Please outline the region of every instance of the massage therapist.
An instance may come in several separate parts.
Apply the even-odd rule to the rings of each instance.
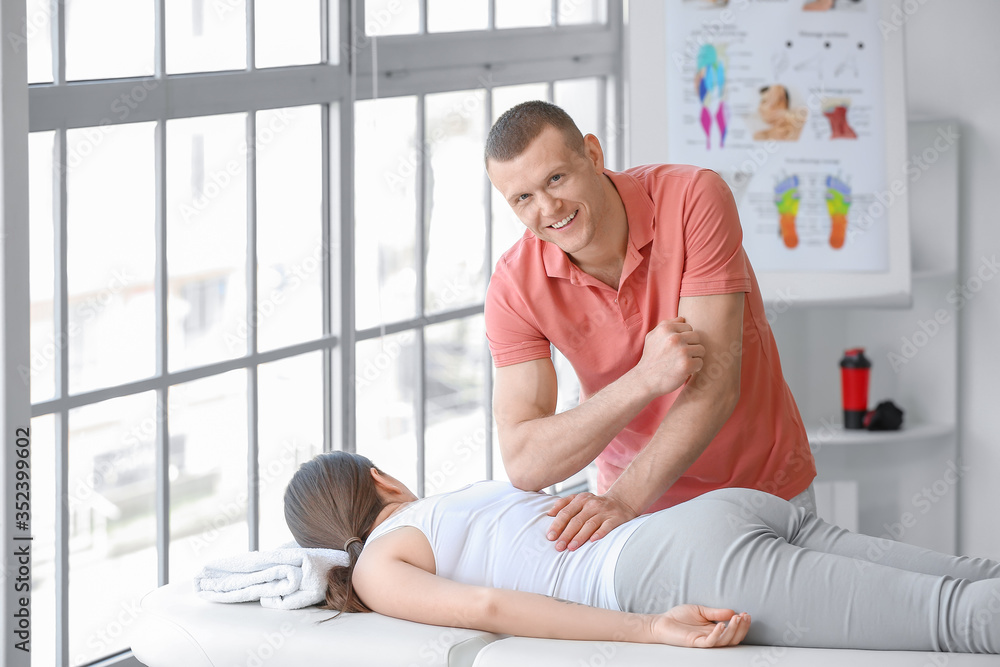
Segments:
[[[800,415],[782,373],[777,347],[767,320],[754,272],[742,247],[742,232],[735,202],[727,184],[713,171],[686,165],[647,165],[616,172],[606,170],[601,146],[594,134],[584,136],[562,108],[535,100],[511,108],[496,121],[486,142],[485,161],[491,182],[527,229],[524,235],[498,261],[488,289],[485,310],[487,336],[496,369],[494,407],[501,453],[510,481],[523,490],[539,490],[570,477],[596,460],[599,491],[559,499],[549,514],[555,517],[548,534],[558,550],[574,549],[640,514],[672,506],[720,487],[743,487],[764,490],[815,512],[812,481],[817,472]],[[572,363],[582,387],[579,406],[556,415],[557,383],[549,345],[553,345]],[[675,377],[688,378],[678,387]]]

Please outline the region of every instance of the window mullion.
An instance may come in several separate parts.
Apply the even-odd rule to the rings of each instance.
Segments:
[[[248,471],[247,517],[249,550],[254,551],[259,550],[259,473],[258,390],[259,368],[256,364],[247,368],[247,399],[248,457],[247,461]]]
[[[333,319],[332,270],[333,255],[331,251],[332,243],[332,162],[331,119],[333,115],[330,103],[321,106],[321,242],[322,246],[321,281],[322,316],[322,330],[324,337],[333,334],[334,323]],[[322,354],[323,414],[323,451],[330,451],[334,439],[333,397],[334,393],[333,360],[333,351],[325,348]]]
[[[320,64],[328,64],[331,62],[330,51],[330,21],[329,0],[320,0],[320,15],[319,19],[320,41]]]
[[[355,380],[356,358],[355,306],[354,189],[354,100],[352,96],[341,103],[338,109],[339,121],[340,166],[338,180],[340,190],[339,225],[339,289],[340,301],[337,309],[341,334],[341,346],[336,377],[339,396],[336,407],[340,412],[340,424],[334,433],[334,439],[331,443],[334,449],[351,452],[356,451],[356,387]]]
[[[67,130],[63,128],[55,131],[54,141],[53,210],[54,270],[53,301],[54,333],[56,340],[65,342],[57,347],[58,359],[55,368],[55,398],[64,398],[69,395],[69,355],[68,270],[67,184]]]
[[[55,525],[55,552],[54,561],[55,609],[56,667],[69,667],[69,536],[70,532],[69,509],[69,478],[68,471],[69,463],[68,446],[69,424],[68,411],[55,413],[54,425],[55,449],[54,455],[56,508]]]
[[[255,49],[255,0],[245,0],[246,18],[246,62],[248,71],[252,71],[256,69]]]
[[[335,311],[341,334],[339,355],[332,357],[337,366],[332,371],[334,408],[340,418],[339,424],[332,429],[332,439],[325,444],[333,449],[351,452],[356,451],[356,391],[355,378],[356,358],[354,248],[354,135],[355,101],[357,96],[356,57],[358,41],[364,34],[363,27],[364,8],[361,0],[339,3],[339,42],[346,47],[343,52],[348,54],[341,67],[348,75],[347,95],[342,97],[337,110],[337,131],[339,167],[336,177],[338,188],[339,213],[338,236],[333,247],[339,247],[339,302]]]
[[[165,6],[166,0],[155,0],[154,12],[155,16],[154,57],[154,75],[159,81],[165,75],[166,69],[166,64],[165,59],[166,55]]]
[[[54,85],[61,85],[66,83],[65,32],[65,0],[51,0],[52,5],[51,40],[52,51],[53,81]]]
[[[426,270],[427,201],[428,195],[426,191],[430,162],[427,155],[428,144],[426,140],[426,96],[422,94],[417,96],[416,148],[417,164],[415,171],[416,226],[415,250],[417,263],[416,280],[417,315],[421,318],[425,316]],[[415,388],[415,433],[417,440],[417,495],[423,498],[425,490],[426,371],[425,326],[420,326],[415,329],[418,379]]]
[[[168,294],[167,239],[166,144],[167,120],[159,120],[156,126],[154,137],[155,211],[154,231],[155,239],[155,263],[154,286],[156,354],[156,375],[163,377],[168,371],[167,329],[168,323]],[[169,451],[168,386],[156,389],[156,404],[155,499],[158,582],[161,586],[169,581],[170,514],[169,509]]]
[[[606,154],[605,158],[606,166],[610,166],[610,158],[614,159],[609,150],[611,147],[608,142],[609,137],[608,130],[608,92],[610,84],[610,77],[605,76],[598,78],[598,92],[599,98],[597,101],[598,109],[596,134]],[[615,167],[619,166],[616,160]]]
[[[485,461],[485,479],[493,479],[492,424],[492,395],[493,389],[491,356],[486,341],[483,341],[484,359],[484,393],[483,397],[485,409],[484,422],[484,448],[486,452]],[[492,185],[487,173],[483,168],[485,228],[484,266],[492,267],[493,243],[492,190]],[[484,127],[487,133],[492,126],[493,89],[488,86],[485,90],[484,119]],[[482,137],[484,146],[486,142],[486,137]]]
[[[257,152],[256,136],[257,132],[256,115],[255,111],[247,111],[246,123],[247,169],[247,229],[246,281],[247,297],[247,354],[257,354],[257,197],[256,182],[257,164],[256,160]],[[259,514],[258,427],[258,381],[257,364],[251,364],[247,369],[247,433],[248,437],[247,468],[247,514],[249,547],[251,551],[258,549],[259,533],[258,519]],[[251,12],[252,0],[248,0],[248,16]]]
[[[58,346],[58,358],[55,368],[55,388],[58,399],[68,396],[69,341],[67,243],[67,130],[62,128],[55,131],[53,187],[54,261],[54,333],[57,340],[65,343]],[[56,663],[58,667],[69,667],[68,631],[69,627],[69,500],[68,409],[54,414],[55,508],[55,587],[56,591],[55,634],[57,642]]]
[[[347,51],[351,54],[351,61],[353,62],[359,49],[358,38],[364,39],[366,34],[365,26],[366,19],[365,0],[349,0],[343,3],[341,18],[346,20],[342,21],[341,38],[344,45],[348,47]]]
[[[624,70],[625,72],[623,40],[624,9],[620,3],[614,2],[608,2],[605,6],[609,28],[613,34],[617,35],[618,45],[612,73],[609,75],[613,97],[614,111],[612,115],[614,132],[614,154],[616,161],[615,168],[622,169],[626,164],[628,144],[623,135],[625,124],[626,102]]]
[[[165,387],[156,390],[156,426],[157,430],[155,459],[156,481],[155,491],[156,533],[158,577],[158,585],[164,585],[169,582],[170,515],[169,444],[170,439],[168,411],[169,388]]]

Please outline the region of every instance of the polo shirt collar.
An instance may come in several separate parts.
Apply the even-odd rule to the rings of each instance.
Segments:
[[[623,273],[623,278],[642,259],[640,250],[652,241],[654,228],[654,206],[651,198],[636,178],[628,173],[611,171],[606,169],[604,173],[610,178],[625,206],[629,229],[629,240]],[[549,277],[569,279],[574,285],[589,282],[590,278],[573,264],[562,250],[553,243],[542,242],[542,258],[546,273]]]
[[[629,250],[638,256],[638,251],[644,247],[653,240],[655,218],[654,214],[655,208],[651,197],[639,181],[629,173],[605,170],[605,174],[612,180],[625,206],[629,229]]]

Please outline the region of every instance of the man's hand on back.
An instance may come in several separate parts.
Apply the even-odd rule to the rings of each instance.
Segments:
[[[612,497],[586,492],[559,498],[548,512],[548,516],[555,516],[547,535],[548,540],[556,542],[555,547],[557,551],[568,550],[572,551],[589,541],[595,541],[604,537],[613,529],[638,516],[638,512]]]
[[[691,375],[700,371],[704,363],[705,349],[701,344],[699,335],[681,316],[670,320],[661,322],[646,335],[641,359],[631,371],[653,397],[670,393],[683,385]],[[588,541],[595,541],[604,537],[613,529],[636,517],[641,511],[610,495],[597,495],[590,493],[581,493],[558,499],[547,514],[555,517],[547,534],[548,539],[555,542],[555,548],[559,551],[567,549],[573,551]]]

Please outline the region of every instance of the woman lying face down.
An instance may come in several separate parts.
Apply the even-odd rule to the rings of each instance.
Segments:
[[[722,489],[662,511],[639,517],[574,551],[558,551],[546,537],[552,496],[517,490],[505,481],[476,482],[459,490],[422,499],[360,455],[330,451],[302,465],[285,492],[285,520],[300,547],[345,549],[352,564],[330,571],[325,608],[351,612],[372,611],[417,622],[531,637],[658,643],[692,647],[714,647],[745,643],[810,647],[998,653],[1000,649],[1000,563],[983,559],[960,558],[845,531],[770,494],[748,489]]]

